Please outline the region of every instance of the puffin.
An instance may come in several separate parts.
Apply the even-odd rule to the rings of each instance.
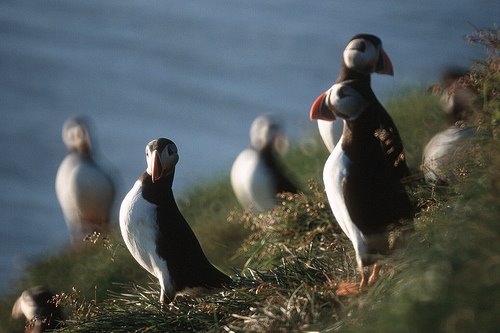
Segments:
[[[107,170],[96,161],[87,118],[79,116],[66,119],[62,131],[62,139],[68,150],[68,154],[61,163],[56,174],[55,187],[56,194],[69,230],[71,244],[76,245],[81,244],[86,235],[96,232],[101,233],[107,231],[114,202],[116,190],[115,182]]]
[[[340,72],[336,83],[356,78],[369,79],[371,74],[375,73],[393,76],[393,69],[392,62],[383,48],[380,38],[374,35],[362,33],[354,36],[349,40],[343,52]],[[335,146],[339,141],[343,131],[343,122],[332,122],[319,119],[317,123],[321,138],[330,153],[332,152]]]
[[[344,120],[344,128],[342,137],[326,161],[323,173],[323,180],[329,203],[336,220],[353,245],[361,280],[359,284],[352,282],[343,282],[338,285],[337,294],[342,295],[358,293],[367,285],[371,285],[376,281],[380,267],[378,261],[391,252],[392,248],[389,239],[389,231],[403,220],[411,219],[413,215],[413,207],[401,182],[402,177],[406,171],[406,165],[402,166],[404,162],[402,142],[395,127],[385,127],[390,122],[386,118],[388,114],[377,99],[370,86],[370,81],[365,78],[337,82],[329,89],[318,97],[311,107],[310,118],[316,120],[335,121],[337,117]],[[366,277],[364,267],[373,265],[370,277]]]
[[[259,212],[271,209],[276,205],[277,201],[276,195],[284,192],[297,193],[299,190],[293,181],[288,177],[284,167],[279,161],[277,157],[280,150],[286,143],[286,137],[280,121],[276,116],[269,114],[264,114],[255,118],[250,127],[250,146],[241,152],[234,161],[230,173],[230,177],[233,190],[241,206],[255,212]]]
[[[451,181],[452,175],[450,164],[466,157],[470,148],[470,139],[476,135],[476,129],[468,124],[470,116],[477,111],[474,105],[479,96],[470,88],[460,84],[459,80],[467,74],[467,72],[459,69],[452,68],[445,71],[442,76],[442,85],[444,89],[441,97],[441,101],[447,122],[447,127],[433,136],[426,145],[423,152],[421,167],[426,183],[433,185],[449,185]]]
[[[55,295],[50,291],[39,286],[35,286],[22,292],[21,296],[15,301],[12,311],[12,318],[17,319],[24,315],[27,321],[25,333],[39,333],[54,329],[62,326],[63,315],[61,310],[52,300]]]
[[[211,290],[223,288],[232,282],[231,278],[212,265],[205,255],[194,233],[182,215],[176,203],[172,188],[176,164],[179,159],[178,151],[174,142],[165,138],[159,138],[148,143],[146,147],[146,155],[147,169],[139,178],[122,201],[119,216],[121,233],[127,248],[138,263],[151,274],[159,280],[160,288],[160,304],[174,302],[176,295],[187,294],[194,296],[205,294]]]

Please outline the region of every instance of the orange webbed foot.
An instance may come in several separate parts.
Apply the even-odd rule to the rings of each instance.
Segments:
[[[359,283],[353,282],[341,282],[337,285],[337,289],[336,294],[339,296],[343,296],[356,295],[360,293],[361,291],[361,287]]]

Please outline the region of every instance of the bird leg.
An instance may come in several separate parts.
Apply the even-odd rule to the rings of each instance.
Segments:
[[[359,292],[363,291],[363,289],[367,284],[366,276],[363,266],[360,270],[361,282],[360,280],[359,288]]]
[[[337,295],[342,296],[359,294],[363,291],[365,287],[373,285],[376,281],[378,277],[381,266],[376,263],[372,267],[370,276],[366,279],[366,275],[362,267],[360,270],[361,281],[360,281],[359,285],[354,282],[341,282],[338,284]]]
[[[161,288],[160,293],[160,310],[162,310],[162,311],[166,309],[168,310],[172,310],[175,306],[176,295],[175,292]]]
[[[168,305],[172,303],[172,301],[166,292],[165,292],[162,287],[160,294],[160,309],[162,310],[166,309],[166,306],[170,306]]]
[[[378,276],[380,269],[380,264],[379,266],[376,262],[373,266],[371,273],[368,279],[368,285],[370,286],[374,284],[378,277]]]
[[[340,282],[337,287],[338,287],[337,290],[336,294],[340,296],[355,295],[360,293],[366,285],[366,276],[364,271],[362,267],[360,269],[361,280],[359,284],[355,282]]]

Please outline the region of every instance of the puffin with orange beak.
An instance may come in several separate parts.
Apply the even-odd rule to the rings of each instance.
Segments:
[[[323,179],[329,203],[337,221],[352,243],[356,254],[356,259],[361,278],[360,283],[350,282],[343,282],[338,285],[337,294],[342,295],[357,293],[367,285],[373,284],[377,278],[380,266],[377,261],[392,250],[393,246],[388,239],[389,231],[403,220],[413,218],[413,208],[401,182],[401,178],[409,173],[404,157],[403,145],[392,119],[377,99],[371,88],[369,75],[360,76],[356,74],[358,78],[339,81],[315,100],[310,111],[310,119],[336,122],[339,117],[344,123],[340,144],[336,145],[324,166]],[[366,277],[364,267],[374,264],[370,276]]]
[[[179,159],[177,148],[174,142],[163,137],[148,143],[146,147],[147,169],[139,178],[123,200],[120,209],[120,227],[123,238],[127,247],[137,262],[145,269],[159,280],[161,290],[160,297],[160,303],[172,302],[177,294],[189,294],[195,296],[230,284],[233,280],[213,266],[206,257],[194,233],[182,215],[176,203],[172,189],[175,167]]]
[[[393,76],[393,68],[391,60],[383,48],[381,40],[376,36],[369,34],[357,34],[350,39],[343,52],[343,55],[340,72],[336,84],[346,80],[361,79],[369,81],[372,73],[387,75]],[[318,128],[323,141],[329,152],[332,152],[335,146],[340,139],[343,129],[343,122],[331,122],[318,119]]]
[[[373,73],[389,75],[393,76],[393,68],[392,63],[389,57],[382,47],[382,41],[376,36],[369,34],[357,34],[351,38],[343,52],[343,61],[338,81],[357,79],[361,79],[371,75]]]

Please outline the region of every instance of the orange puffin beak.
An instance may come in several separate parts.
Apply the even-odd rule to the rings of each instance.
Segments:
[[[151,172],[152,182],[154,183],[160,179],[162,172],[162,167],[161,162],[159,158],[157,150],[154,150],[152,153],[152,161]]]
[[[384,74],[392,76],[394,75],[393,66],[391,61],[389,57],[386,52],[382,49],[381,52],[382,63],[379,67],[375,72],[379,74]]]
[[[310,119],[313,120],[321,120],[332,121],[336,120],[336,117],[330,108],[326,105],[325,100],[327,95],[326,92],[320,95],[314,102],[310,110]]]

